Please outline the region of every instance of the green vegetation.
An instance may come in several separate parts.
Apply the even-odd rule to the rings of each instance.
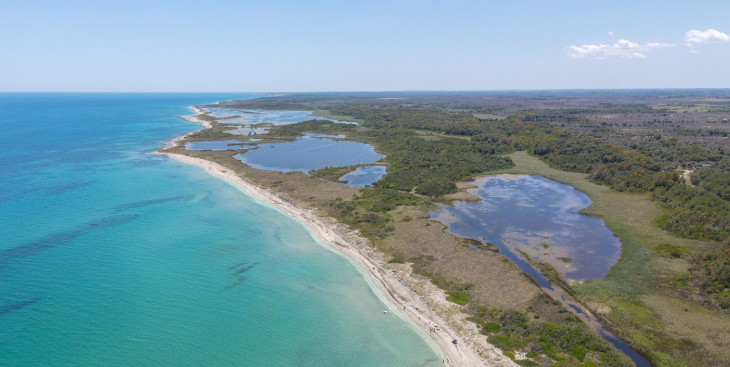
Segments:
[[[551,168],[542,161],[521,152],[509,155],[517,166],[499,173],[526,173],[539,175],[568,184],[589,195],[594,203],[582,212],[604,219],[605,224],[622,240],[622,256],[605,278],[573,286],[576,297],[607,325],[641,351],[657,366],[686,365],[690,366],[718,365],[723,351],[710,344],[690,341],[720,337],[719,330],[730,327],[727,319],[720,315],[702,313],[694,301],[690,301],[701,289],[692,285],[701,283],[707,267],[714,259],[705,264],[700,257],[685,256],[681,258],[668,257],[657,254],[668,243],[695,253],[702,253],[713,244],[694,240],[676,238],[657,227],[652,219],[660,216],[662,210],[645,195],[621,193],[588,181],[585,174],[563,171]],[[662,259],[676,261],[694,260],[693,276],[689,276],[684,265],[675,270]],[[720,306],[716,294],[707,293],[704,304]],[[684,294],[684,290],[676,287],[689,287],[686,293],[687,301],[674,298]],[[668,275],[657,274],[659,268]],[[676,320],[680,319],[688,321],[677,324]],[[709,271],[719,275],[722,271]],[[694,310],[688,314],[685,309]],[[672,323],[666,324],[665,319]]]
[[[483,329],[485,332],[490,333],[499,333],[501,330],[501,326],[498,324],[493,322],[489,322],[489,323],[484,324]]]
[[[690,187],[684,184],[672,168],[662,169],[670,162],[682,161],[688,163],[703,159],[719,162],[722,155],[700,147],[683,145],[674,140],[648,139],[655,144],[644,152],[662,158],[658,161],[640,152],[628,149],[594,138],[556,129],[547,123],[541,123],[539,117],[531,114],[520,114],[498,121],[477,118],[466,112],[450,113],[434,106],[419,106],[356,104],[338,104],[330,109],[337,114],[354,116],[364,121],[364,126],[374,129],[373,134],[379,138],[373,142],[388,155],[394,169],[384,179],[382,184],[391,188],[410,191],[413,187],[421,187],[417,192],[432,196],[439,196],[457,191],[451,182],[491,169],[508,168],[510,164],[496,159],[491,155],[519,150],[527,150],[545,160],[552,167],[573,172],[589,173],[590,180],[618,191],[648,193],[670,211],[657,222],[663,228],[683,237],[723,241],[730,241],[730,202],[724,199],[730,174],[697,174],[698,187]],[[413,139],[413,131],[403,129],[416,129],[457,136],[470,136],[471,141],[443,138],[436,140]],[[645,106],[620,106],[619,110],[637,108],[641,111],[652,110]],[[435,174],[431,177],[422,178],[424,167]],[[387,135],[394,141],[405,143],[389,147]],[[440,160],[447,155],[452,160]],[[416,166],[418,170],[409,169]],[[604,106],[611,109],[615,106]]]
[[[654,248],[654,252],[661,256],[677,258],[680,258],[691,254],[691,252],[683,247],[666,243],[664,243],[659,245]]]
[[[291,139],[305,132],[347,135],[348,139],[373,144],[389,164],[388,174],[372,189],[364,189],[358,197],[328,201],[327,211],[377,244],[414,218],[407,214],[396,223],[391,212],[395,208],[427,205],[441,196],[457,192],[456,183],[468,177],[490,172],[538,174],[573,186],[589,195],[594,203],[582,212],[601,218],[622,241],[622,256],[604,279],[566,287],[605,324],[648,357],[657,366],[723,365],[730,361],[723,359],[730,343],[729,324],[721,315],[730,305],[730,157],[723,149],[686,141],[685,137],[726,136],[727,131],[675,127],[670,135],[643,132],[673,123],[666,114],[680,110],[640,103],[599,103],[589,108],[569,108],[515,113],[514,105],[496,108],[472,106],[461,102],[382,101],[370,97],[344,98],[328,95],[322,100],[302,95],[284,99],[270,98],[248,104],[248,108],[317,109],[322,116],[353,116],[362,126],[336,124],[321,120],[272,127],[272,138]],[[514,350],[529,353],[523,365],[545,361],[570,366],[622,365],[626,362],[613,348],[591,338],[597,336],[569,314],[533,304],[531,310],[494,310],[484,313],[474,286],[440,269],[425,271],[434,259],[423,255],[409,258],[391,251],[392,262],[413,263],[414,271],[427,277],[447,293],[447,299],[468,309],[491,342],[511,354]],[[633,115],[664,114],[664,118],[642,121],[642,134],[634,134],[637,124],[627,127],[628,134],[617,132]],[[559,282],[559,273],[548,264],[534,264],[554,282]],[[319,177],[341,177],[339,169],[333,168],[312,172]],[[512,111],[506,119],[496,120],[484,115],[502,109]],[[688,186],[677,170],[695,168]],[[609,116],[623,123],[595,121],[589,114]],[[468,245],[487,250],[490,244],[464,241]],[[682,113],[695,112],[696,107],[687,107]]]
[[[320,178],[334,182],[345,183],[339,180],[339,178],[350,172],[354,171],[358,167],[354,166],[348,166],[344,167],[326,167],[321,169],[308,171],[311,176]]]
[[[455,291],[451,292],[448,292],[447,295],[446,299],[451,302],[464,306],[465,305],[469,302],[469,293],[465,291]]]
[[[467,238],[463,238],[461,239],[468,247],[470,246],[483,251],[488,251],[496,253],[499,253],[499,249],[493,244],[489,242],[483,242]]]
[[[424,204],[424,200],[411,194],[389,189],[381,188],[366,188],[361,191],[361,195],[348,200],[336,199],[329,203],[330,214],[342,222],[348,224],[353,228],[361,231],[361,234],[375,241],[383,238],[393,231],[394,227],[388,223],[393,219],[388,212],[393,210],[400,206],[414,206]]]
[[[628,358],[613,348],[558,303],[543,294],[534,299],[526,313],[509,310],[491,310],[482,306],[476,313],[480,316],[470,319],[482,327],[482,333],[489,335],[486,341],[514,357],[514,352],[524,352],[529,359],[522,359],[520,365],[533,366],[544,360],[564,366],[583,366],[586,361],[604,366],[627,366],[634,365]],[[543,316],[535,319],[538,314]]]
[[[353,124],[347,124],[337,123],[327,120],[318,120],[314,119],[292,124],[282,125],[275,125],[271,127],[270,132],[271,136],[288,137],[296,137],[306,133],[314,132],[324,134],[330,134],[334,135],[339,134],[345,134],[348,136],[355,134],[357,126]]]
[[[696,256],[693,262],[692,274],[694,275],[694,283],[704,292],[710,295],[708,301],[712,302],[718,305],[723,309],[730,309],[730,245],[726,245],[722,247],[703,255]]]
[[[511,166],[509,160],[497,155],[487,154],[474,143],[463,139],[445,138],[434,141],[429,141],[419,138],[416,133],[406,130],[374,130],[368,134],[372,143],[377,147],[378,151],[388,155],[384,160],[390,164],[388,172],[378,183],[379,186],[404,191],[411,191],[415,189],[416,193],[424,195],[437,197],[457,191],[456,182],[476,174]]]
[[[189,136],[188,139],[195,140],[226,140],[240,138],[240,136],[229,133],[225,131],[231,129],[231,127],[227,125],[215,122],[211,122],[211,128],[197,131]]]

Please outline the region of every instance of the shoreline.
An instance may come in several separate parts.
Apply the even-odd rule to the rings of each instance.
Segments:
[[[207,173],[232,185],[262,204],[267,205],[301,223],[321,245],[342,255],[361,273],[378,298],[400,317],[417,329],[432,348],[436,347],[445,365],[465,367],[490,366],[496,363],[502,366],[518,366],[514,361],[486,342],[486,337],[480,334],[476,326],[467,321],[453,325],[443,319],[442,314],[453,323],[455,317],[462,319],[467,316],[456,305],[446,301],[444,292],[425,279],[420,279],[412,273],[410,266],[403,264],[389,264],[383,259],[383,255],[367,244],[367,240],[332,218],[320,215],[315,209],[310,209],[246,180],[235,172],[214,162],[199,158],[173,153],[155,151],[148,154],[163,155],[181,162],[203,168]],[[182,116],[186,121],[196,123],[206,129],[211,127],[210,123],[192,116]],[[160,149],[164,149],[165,144],[171,140],[177,138],[172,144],[176,144],[192,132],[189,132],[167,140]],[[195,106],[190,106],[198,115],[205,112],[201,109]],[[458,346],[452,345],[452,340],[458,337]],[[435,329],[434,325],[439,325],[440,330]],[[456,325],[461,333],[454,330]],[[466,330],[469,336],[463,335]]]
[[[158,149],[165,149],[173,147],[177,144],[176,143],[182,140],[189,135],[197,131],[211,128],[212,126],[210,122],[197,118],[198,114],[199,115],[205,114],[203,110],[195,106],[187,106],[190,108],[196,113],[193,115],[178,116],[184,121],[197,124],[203,127],[202,129],[190,131],[172,137],[162,142]]]
[[[203,168],[211,175],[221,179],[236,187],[256,200],[277,210],[303,224],[321,244],[341,254],[349,261],[355,265],[359,272],[363,274],[368,282],[391,308],[435,342],[446,365],[470,367],[488,365],[479,355],[462,343],[457,347],[452,344],[452,339],[456,334],[449,325],[427,306],[427,302],[407,285],[402,283],[395,270],[386,266],[384,261],[380,260],[372,249],[366,245],[365,240],[337,223],[334,219],[320,216],[315,210],[302,207],[267,190],[247,181],[229,169],[208,160],[172,153],[154,152],[149,154],[163,155],[181,162]],[[431,332],[430,322],[440,325],[442,330]],[[413,305],[421,306],[416,311]]]

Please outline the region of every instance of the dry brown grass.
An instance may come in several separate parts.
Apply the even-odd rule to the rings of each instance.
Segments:
[[[487,305],[492,308],[524,310],[532,299],[539,294],[540,290],[531,280],[503,256],[490,254],[469,250],[461,239],[445,232],[445,226],[437,222],[425,220],[427,206],[395,209],[391,214],[395,217],[395,232],[377,244],[387,252],[402,254],[406,259],[415,257],[426,256],[433,258],[424,267],[425,271],[445,276],[452,281],[461,284],[474,284],[470,291],[470,305]],[[404,223],[399,219],[408,216],[415,219]]]

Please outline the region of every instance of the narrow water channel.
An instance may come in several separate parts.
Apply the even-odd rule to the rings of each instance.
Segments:
[[[429,213],[431,219],[439,221],[448,227],[448,232],[463,237],[491,243],[499,249],[499,254],[505,256],[540,286],[543,291],[562,304],[601,336],[632,359],[638,367],[651,367],[650,363],[603,325],[562,288],[552,284],[522,256],[521,251],[533,260],[552,264],[566,282],[573,283],[603,278],[620,257],[620,242],[604,224],[601,220],[577,213],[581,209],[587,207],[591,202],[587,196],[569,186],[537,176],[523,175],[495,175],[482,178],[474,182],[475,188],[467,190],[481,199],[477,202],[457,202],[452,206],[440,205],[442,209]],[[473,250],[490,252],[473,247],[469,247]]]

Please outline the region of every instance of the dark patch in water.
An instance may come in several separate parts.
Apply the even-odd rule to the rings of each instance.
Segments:
[[[69,183],[51,187],[46,189],[47,192],[54,195],[59,194],[70,191],[75,190],[91,185],[91,182],[85,182],[83,183]]]
[[[17,311],[24,308],[34,304],[40,301],[42,299],[40,298],[36,298],[38,299],[34,299],[23,301],[16,303],[8,305],[2,306],[0,306],[0,317],[1,317],[12,312]]]
[[[244,266],[238,269],[234,272],[235,275],[239,275],[246,272],[257,265],[258,265],[258,261],[254,263],[246,266]]]
[[[33,241],[15,247],[0,251],[0,265],[13,259],[18,259],[31,256],[66,243],[93,230],[106,228],[123,224],[135,219],[140,215],[128,214],[101,218],[90,222],[81,226],[78,230],[62,233],[50,234]]]
[[[585,314],[587,318],[591,318],[590,317],[589,315],[585,313],[583,309],[573,304],[569,304],[569,308],[570,307],[578,313],[581,314]]]
[[[234,265],[228,268],[228,270],[232,270],[237,268],[238,267],[246,264],[246,262],[241,262],[239,263]]]
[[[259,264],[259,262],[255,262],[250,264],[247,262],[241,262],[227,268],[230,271],[234,270],[234,276],[238,276],[248,271]],[[245,276],[240,276],[234,284],[225,287],[225,290],[229,290],[242,284],[246,281],[247,277]]]
[[[139,217],[139,215],[135,214],[123,214],[125,215],[120,215],[101,218],[90,222],[83,226],[82,229],[84,231],[88,231],[120,225],[128,222]]]
[[[225,287],[225,290],[228,290],[243,284],[246,280],[248,278],[244,276],[240,276],[237,281],[233,284]]]
[[[180,196],[165,198],[147,200],[131,203],[118,205],[113,209],[117,211],[122,211],[126,210],[140,208],[160,204],[173,201],[184,201],[191,200],[195,197],[192,195],[187,195],[185,196]]]

